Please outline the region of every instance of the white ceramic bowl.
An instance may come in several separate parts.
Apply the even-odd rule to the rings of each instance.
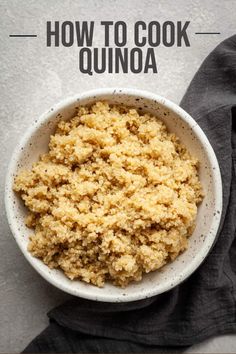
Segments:
[[[191,275],[202,262],[207,255],[213,244],[216,236],[220,221],[222,206],[222,185],[220,171],[215,154],[206,136],[193,118],[177,105],[164,98],[152,93],[131,89],[98,89],[67,99],[53,107],[45,113],[30,126],[13,153],[8,170],[6,179],[5,198],[6,211],[10,227],[17,243],[26,258],[30,263],[47,281],[68,293],[81,297],[98,301],[117,302],[125,302],[147,298],[167,291],[174,287]],[[12,191],[13,180],[19,168],[31,166],[32,162],[37,161],[40,154],[47,150],[50,135],[54,132],[55,125],[61,118],[68,119],[72,117],[78,105],[90,104],[98,100],[105,100],[109,102],[132,106],[154,114],[164,121],[170,132],[176,133],[187,147],[200,161],[200,177],[205,193],[205,197],[198,210],[197,223],[195,231],[189,240],[189,248],[173,262],[166,265],[159,271],[155,271],[144,276],[141,282],[132,283],[124,289],[119,288],[107,283],[104,288],[99,288],[77,280],[72,281],[65,277],[61,270],[50,270],[41,260],[35,258],[27,251],[28,237],[31,232],[24,224],[24,218],[26,214],[26,210],[19,196]]]

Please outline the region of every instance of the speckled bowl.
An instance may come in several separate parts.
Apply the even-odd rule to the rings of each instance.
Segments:
[[[126,302],[150,297],[167,291],[176,286],[193,273],[206,257],[214,242],[220,222],[222,206],[222,185],[220,171],[215,154],[206,136],[193,118],[177,105],[164,98],[152,93],[131,89],[98,89],[67,99],[53,107],[36,120],[32,124],[16,148],[11,159],[6,178],[5,203],[9,224],[16,241],[27,260],[47,281],[66,292],[81,297],[93,300],[112,302]],[[90,104],[98,100],[105,100],[111,103],[129,105],[141,110],[157,115],[167,126],[170,132],[176,133],[187,147],[200,161],[200,177],[205,193],[205,197],[198,210],[196,229],[190,239],[189,248],[173,262],[166,265],[160,270],[144,275],[141,282],[133,283],[124,289],[119,288],[107,283],[103,289],[78,281],[72,281],[65,277],[61,270],[50,270],[41,260],[35,258],[27,251],[28,237],[31,232],[24,224],[24,218],[26,214],[26,210],[19,196],[12,191],[13,178],[17,173],[18,169],[30,167],[33,161],[37,161],[39,155],[47,150],[50,135],[54,132],[55,126],[60,119],[68,119],[72,117],[78,105]]]

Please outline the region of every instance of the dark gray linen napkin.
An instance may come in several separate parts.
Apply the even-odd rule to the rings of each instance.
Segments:
[[[82,299],[74,298],[49,312],[50,326],[28,346],[24,352],[110,352],[157,352],[158,346],[188,346],[203,340],[211,336],[225,333],[236,332],[236,242],[235,238],[236,222],[236,169],[235,165],[236,155],[236,35],[221,43],[206,59],[193,79],[181,103],[182,107],[191,114],[205,132],[213,147],[217,156],[221,171],[223,183],[223,211],[220,229],[216,243],[205,261],[192,276],[179,286],[168,292],[152,298],[130,303],[115,304],[94,302]]]

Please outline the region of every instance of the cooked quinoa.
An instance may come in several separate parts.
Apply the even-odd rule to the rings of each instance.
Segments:
[[[198,175],[198,160],[190,154],[175,135],[168,132],[164,123],[152,115],[139,113],[134,109],[98,102],[90,107],[80,107],[74,117],[68,121],[60,121],[54,135],[50,136],[49,151],[40,157],[30,170],[21,171],[15,179],[14,190],[19,192],[29,212],[25,224],[33,230],[28,247],[32,255],[41,259],[51,268],[59,268],[71,279],[78,279],[102,287],[106,281],[111,281],[116,285],[124,287],[132,281],[140,281],[143,274],[159,269],[168,262],[173,260],[188,247],[188,238],[194,230],[198,204],[203,198],[202,190]]]

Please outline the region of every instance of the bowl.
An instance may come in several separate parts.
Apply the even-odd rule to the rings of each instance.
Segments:
[[[52,107],[37,119],[33,123],[28,129],[13,153],[9,166],[6,178],[5,195],[5,203],[8,221],[14,237],[23,254],[29,262],[42,277],[58,288],[72,295],[93,300],[108,302],[125,302],[143,299],[157,295],[167,291],[181,283],[196,270],[206,257],[214,242],[220,222],[222,206],[222,185],[220,171],[216,156],[206,136],[194,119],[176,104],[156,94],[134,89],[98,89],[69,98]],[[50,269],[40,260],[34,257],[27,251],[27,247],[29,235],[32,231],[25,226],[24,221],[26,210],[20,197],[12,191],[13,180],[19,169],[31,167],[32,163],[38,160],[39,155],[47,151],[50,136],[53,132],[58,121],[62,119],[69,119],[73,116],[78,105],[91,104],[98,100],[105,100],[110,103],[124,104],[158,116],[166,125],[169,131],[175,133],[186,146],[191,153],[198,158],[200,162],[199,175],[205,194],[203,201],[198,208],[198,212],[195,231],[189,239],[189,248],[172,262],[167,264],[159,270],[144,275],[142,281],[130,283],[125,289],[120,288],[108,283],[102,289],[78,280],[69,280],[60,270]]]

